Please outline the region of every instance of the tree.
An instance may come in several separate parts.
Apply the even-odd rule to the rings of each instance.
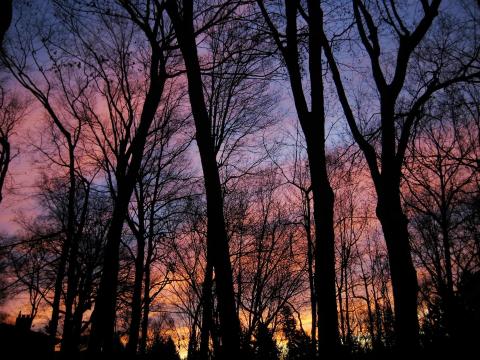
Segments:
[[[337,310],[335,286],[334,223],[334,194],[330,184],[328,175],[325,144],[326,140],[325,126],[326,122],[322,60],[322,40],[320,36],[323,30],[323,15],[318,1],[307,1],[307,10],[303,9],[300,1],[285,1],[285,34],[280,33],[263,1],[257,1],[265,20],[266,25],[286,67],[297,114],[305,139],[310,173],[310,185],[313,201],[315,232],[315,287],[317,317],[319,353],[332,354],[339,344]],[[302,83],[302,56],[300,49],[299,30],[297,20],[299,13],[306,23],[308,40],[308,66],[310,97],[308,102]]]
[[[155,339],[148,352],[148,354],[153,360],[153,357],[160,357],[166,360],[180,360],[177,349],[171,337],[166,338],[156,335]]]
[[[222,351],[222,356],[234,359],[240,357],[240,326],[235,305],[232,271],[229,254],[228,241],[225,224],[221,183],[215,153],[214,143],[211,134],[212,125],[206,105],[202,83],[201,70],[196,41],[196,31],[194,27],[194,10],[193,1],[186,0],[181,2],[181,8],[176,0],[168,0],[167,5],[167,10],[173,25],[180,50],[182,54],[186,71],[191,109],[195,124],[196,134],[196,140],[199,150],[203,172],[207,205],[207,256],[211,258],[217,281],[216,288],[220,314],[221,334],[223,344]],[[203,10],[208,15],[204,20],[203,29],[208,28],[217,22],[224,21],[240,5],[236,3],[229,3],[222,6],[211,5],[210,11]]]
[[[456,297],[456,290],[460,276],[458,268],[468,272],[478,263],[475,251],[475,244],[464,224],[468,223],[471,213],[468,206],[469,198],[478,192],[474,171],[462,161],[456,160],[462,157],[467,159],[474,154],[469,154],[474,148],[468,142],[470,130],[475,132],[474,122],[464,103],[461,89],[457,89],[455,94],[449,92],[443,97],[439,97],[429,110],[426,123],[418,128],[416,138],[409,150],[405,168],[405,184],[408,188],[404,196],[407,210],[411,215],[411,228],[416,241],[413,242],[413,251],[419,262],[418,267],[423,267],[429,275],[435,293],[425,294],[431,302],[432,307],[437,306],[440,317],[436,325],[445,329],[447,336],[456,340],[459,331],[456,321],[458,309]]]
[[[148,138],[143,160],[134,194],[133,208],[127,219],[128,224],[136,240],[135,273],[131,309],[131,319],[129,331],[129,341],[127,345],[127,352],[135,353],[138,345],[140,325],[142,321],[142,335],[140,350],[144,354],[148,329],[148,317],[150,304],[159,293],[161,289],[156,288],[152,283],[151,268],[160,260],[164,261],[166,257],[160,245],[168,237],[175,237],[176,229],[183,220],[182,214],[190,197],[189,187],[191,174],[188,170],[188,163],[185,153],[189,147],[191,138],[190,134],[184,135],[187,119],[180,115],[178,109],[182,101],[182,96],[178,95],[174,90],[170,89],[170,94],[162,109],[162,114],[154,121],[152,134]],[[164,286],[168,284],[167,278],[169,270],[167,265],[166,276],[161,282]],[[144,295],[142,299],[142,287]]]
[[[312,349],[310,339],[302,330],[298,330],[297,327],[296,320],[293,314],[291,307],[287,305],[284,308],[282,312],[282,327],[283,333],[287,342],[287,350],[286,359],[291,360],[295,359],[304,360],[311,359],[313,354],[315,354],[315,349]]]
[[[272,360],[279,359],[279,351],[276,342],[273,338],[273,334],[265,324],[261,323],[257,328],[255,336],[254,351],[254,359],[270,359]]]
[[[325,32],[322,33],[322,41],[340,102],[353,137],[365,156],[377,195],[377,216],[381,223],[388,250],[395,306],[395,324],[398,349],[411,352],[418,347],[417,286],[416,272],[412,261],[408,229],[408,221],[402,208],[400,186],[401,177],[406,149],[416,125],[423,114],[423,108],[436,93],[455,83],[469,81],[480,76],[474,65],[477,60],[475,56],[477,44],[463,42],[462,58],[473,56],[468,60],[459,62],[455,60],[457,48],[442,53],[443,45],[434,41],[421,45],[439,12],[441,0],[421,3],[423,12],[413,28],[409,30],[406,20],[407,15],[394,2],[371,6],[362,0],[353,0],[353,14],[360,39],[370,64],[373,80],[378,96],[379,121],[377,126],[368,133],[362,130],[352,110],[340,71]],[[392,38],[378,32],[380,24],[388,26],[397,44],[393,57],[397,60],[392,64],[382,63],[382,52],[391,51]],[[378,146],[375,141],[377,133],[380,138]],[[470,31],[471,27],[464,27],[464,31]]]
[[[82,105],[94,137],[104,157],[102,163],[105,167],[114,203],[104,254],[102,278],[97,294],[93,316],[89,350],[93,352],[112,352],[114,334],[119,264],[119,256],[122,233],[130,201],[140,169],[146,141],[162,97],[165,84],[169,76],[167,70],[169,39],[168,29],[165,27],[163,6],[157,2],[148,7],[143,14],[132,11],[130,4],[124,3],[85,3],[78,9],[75,4],[57,4],[63,13],[66,24],[78,40],[77,46],[82,56],[83,63],[94,75],[96,79],[97,92],[101,94],[109,111],[111,128],[107,130],[107,124],[103,123],[91,99],[82,98]],[[113,42],[108,45],[96,35],[91,38],[90,28],[85,24],[88,19],[99,26],[99,30]],[[137,50],[136,39],[148,50],[144,58],[136,59],[130,55]],[[134,69],[133,65],[138,60],[144,65],[138,74]],[[156,16],[151,23],[149,15],[152,8]],[[112,141],[107,135],[111,131],[117,132]],[[78,15],[89,9],[93,11],[87,16]],[[145,90],[138,102],[136,92]],[[113,17],[119,24],[111,26],[110,22]],[[113,55],[112,61],[106,60]],[[113,154],[114,160],[108,157]]]
[[[68,338],[72,313],[73,300],[76,289],[75,265],[78,250],[77,231],[75,201],[77,173],[77,159],[78,145],[83,134],[84,117],[79,106],[78,98],[84,95],[84,91],[88,87],[90,79],[87,75],[82,79],[78,78],[76,71],[71,69],[72,65],[62,54],[57,55],[56,50],[59,39],[52,36],[50,32],[51,26],[44,18],[33,16],[27,20],[25,15],[19,21],[22,26],[35,28],[38,33],[33,35],[22,33],[17,25],[16,31],[2,55],[2,62],[16,81],[39,102],[49,116],[51,123],[52,142],[57,155],[46,156],[60,167],[66,169],[69,179],[68,212],[67,221],[64,231],[66,236],[59,262],[55,287],[55,294],[52,306],[52,314],[49,328],[53,346],[58,326],[62,283],[67,270],[69,282],[67,291],[65,325],[64,330]],[[32,14],[36,11],[49,10],[49,4],[43,6],[27,4],[23,10],[28,10]],[[59,91],[63,97],[60,103],[56,97],[55,91]]]

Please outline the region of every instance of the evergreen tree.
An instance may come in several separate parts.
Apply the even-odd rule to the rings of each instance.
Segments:
[[[282,311],[282,329],[285,337],[287,341],[287,353],[285,359],[288,360],[305,360],[312,359],[314,354],[310,337],[302,331],[298,331],[296,321],[293,315],[292,310],[289,306],[285,306]]]
[[[254,346],[254,359],[258,359],[273,360],[279,359],[279,352],[276,341],[273,337],[272,331],[265,324],[261,323],[258,327],[255,335],[256,339]]]

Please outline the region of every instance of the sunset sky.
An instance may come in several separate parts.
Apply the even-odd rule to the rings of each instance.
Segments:
[[[345,356],[428,355],[470,347],[478,331],[478,289],[480,285],[480,161],[480,7],[473,1],[421,0],[395,1],[344,0],[325,2],[312,0],[192,1],[185,0],[131,1],[108,0],[20,0],[1,4],[0,99],[0,310],[2,321],[13,325],[19,312],[34,317],[31,330],[43,332],[49,348],[63,354],[123,352],[133,359],[140,354],[189,359],[284,360]]]

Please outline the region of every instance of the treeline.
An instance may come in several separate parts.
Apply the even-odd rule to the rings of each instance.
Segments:
[[[38,178],[30,195],[37,206],[34,216],[18,215],[21,232],[2,234],[0,299],[28,310],[28,318],[49,334],[48,347],[71,359],[81,353],[137,355],[195,359],[307,359],[337,356],[374,356],[428,354],[465,350],[476,345],[480,322],[480,139],[479,44],[480,7],[473,1],[334,1],[296,0],[275,1],[109,0],[16,1],[6,24],[1,52],[0,171],[0,200],[9,198],[9,177],[15,177],[14,163],[32,161],[32,175]]]

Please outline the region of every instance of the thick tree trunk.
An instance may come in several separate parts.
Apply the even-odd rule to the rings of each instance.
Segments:
[[[318,346],[320,354],[332,354],[339,344],[338,321],[336,297],[335,274],[335,260],[333,219],[334,213],[334,195],[329,183],[326,171],[325,156],[323,142],[317,139],[316,144],[312,141],[309,147],[307,141],[307,150],[309,157],[312,190],[314,202],[314,215],[316,232],[315,261],[315,281],[317,300],[318,338]]]
[[[236,312],[233,282],[233,277],[230,259],[227,232],[226,234],[223,206],[222,189],[214,149],[213,139],[211,133],[211,122],[206,108],[202,85],[202,81],[193,26],[193,3],[188,1],[184,2],[182,16],[180,16],[176,2],[171,0],[167,9],[172,21],[177,37],[186,67],[189,97],[196,130],[196,140],[198,145],[204,177],[207,205],[207,248],[210,254],[215,272],[216,289],[220,319],[220,330],[222,345],[220,357],[227,359],[236,359],[240,357],[240,329],[239,322]]]
[[[319,2],[308,0],[309,22],[309,69],[311,93],[311,110],[308,109],[302,84],[302,77],[299,65],[300,57],[298,51],[297,17],[298,1],[285,1],[287,22],[286,29],[287,46],[283,50],[298,118],[305,136],[309,165],[314,214],[315,234],[315,291],[317,298],[317,317],[319,354],[331,355],[339,344],[338,322],[335,279],[334,224],[333,225],[334,209],[334,195],[328,177],[325,148],[325,131],[324,90],[322,68],[322,43],[321,34],[323,30],[323,20]]]
[[[399,188],[395,186],[395,182],[384,178],[384,186],[382,191],[378,195],[377,216],[381,223],[387,247],[389,260],[394,300],[396,343],[398,350],[402,352],[414,353],[418,346],[417,294],[418,290],[416,272],[412,261],[408,230],[408,221],[401,207],[400,194]]]

